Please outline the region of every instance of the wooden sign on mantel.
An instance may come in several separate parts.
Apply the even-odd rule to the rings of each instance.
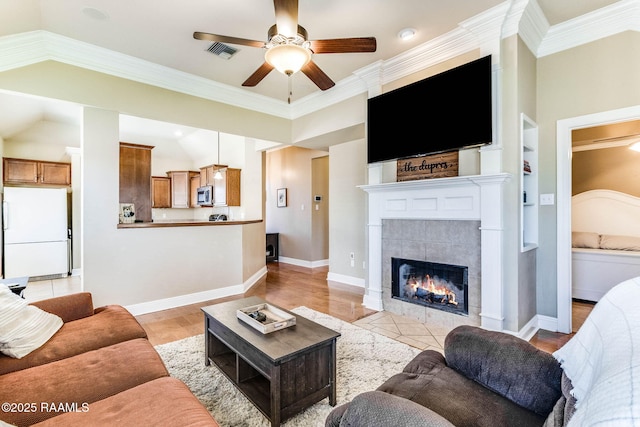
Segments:
[[[458,167],[459,151],[454,151],[419,157],[415,157],[397,160],[397,182],[405,181],[458,176]]]

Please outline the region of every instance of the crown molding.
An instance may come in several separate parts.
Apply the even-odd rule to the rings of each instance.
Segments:
[[[39,30],[0,38],[0,72],[29,65],[47,60],[51,60],[170,90],[284,118],[290,118],[290,108],[287,103],[256,94],[249,94],[245,91],[207,79],[93,45],[43,30]]]
[[[526,2],[526,6],[518,23],[517,32],[520,36],[531,52],[537,52],[547,32],[549,31],[550,25],[547,19],[536,0],[530,0]]]
[[[0,72],[51,60],[230,105],[288,119],[295,119],[325,108],[352,97],[365,93],[372,97],[382,92],[382,85],[397,80],[478,48],[485,54],[491,53],[499,58],[501,39],[518,33],[529,48],[539,58],[627,30],[640,31],[640,0],[621,0],[611,5],[567,22],[550,27],[536,0],[508,0],[463,22],[452,31],[387,60],[379,61],[357,70],[350,76],[338,82],[332,90],[315,92],[290,104],[207,79],[46,31],[41,30],[0,37]]]
[[[566,22],[550,27],[539,46],[534,52],[538,58],[546,56],[626,31],[640,31],[640,0],[621,0],[610,5]]]

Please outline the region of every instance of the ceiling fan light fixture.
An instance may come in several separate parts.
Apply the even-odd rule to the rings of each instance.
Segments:
[[[296,73],[302,69],[311,59],[311,53],[309,49],[299,45],[293,44],[279,44],[268,49],[265,54],[265,61],[268,63],[280,72],[286,75],[291,75]]]

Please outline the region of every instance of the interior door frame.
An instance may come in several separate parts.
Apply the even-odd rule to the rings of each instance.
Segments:
[[[571,248],[571,207],[572,185],[572,140],[571,136],[572,130],[621,122],[640,119],[640,105],[630,107],[559,120],[556,127],[557,155],[557,305],[557,331],[564,333],[572,333],[572,276],[571,267],[572,263]]]

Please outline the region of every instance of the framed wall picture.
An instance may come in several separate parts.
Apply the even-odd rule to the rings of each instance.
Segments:
[[[287,188],[279,188],[281,189],[277,189],[277,207],[286,207],[287,205]]]
[[[135,207],[133,203],[120,203],[119,222],[126,224],[135,222]]]

